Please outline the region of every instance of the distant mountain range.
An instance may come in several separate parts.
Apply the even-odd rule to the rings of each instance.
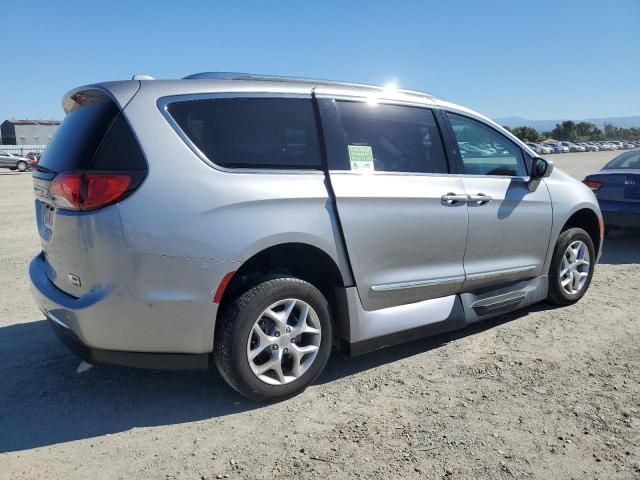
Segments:
[[[556,124],[569,119],[539,120],[531,120],[514,116],[495,120],[498,124],[512,128],[520,126],[528,126],[533,128],[540,132],[553,130]],[[577,123],[583,121],[595,124],[597,127],[602,128],[606,124],[611,124],[616,126],[625,128],[640,127],[640,116],[631,116],[627,117],[594,118],[573,120]]]

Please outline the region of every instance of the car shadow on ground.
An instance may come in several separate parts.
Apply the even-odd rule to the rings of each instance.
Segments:
[[[604,264],[629,264],[640,263],[640,232],[618,231],[613,231],[604,240],[602,257],[600,258],[599,263]]]
[[[195,421],[237,413],[266,406],[246,400],[228,387],[214,368],[208,371],[176,371],[142,370],[117,367],[99,366],[81,374],[75,373],[80,360],[67,351],[51,330],[46,320],[0,327],[0,444],[0,453],[17,451],[121,432],[138,427],[166,425]],[[341,352],[334,352],[324,372],[316,383],[323,384],[437,348],[459,338],[479,332],[520,317],[541,306],[534,306],[528,309],[471,326],[463,330],[407,343],[357,357],[351,357]]]

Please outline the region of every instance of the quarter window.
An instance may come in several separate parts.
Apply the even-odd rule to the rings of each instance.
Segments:
[[[293,98],[240,98],[210,99],[174,102],[168,106],[168,111],[180,127],[201,152],[210,160],[218,165],[226,167],[264,168],[287,168],[318,169],[322,167],[319,143],[312,103],[311,99]]]
[[[464,168],[464,173],[476,175],[521,176],[527,176],[522,150],[513,142],[492,128],[478,121],[457,114],[447,113],[457,141]]]
[[[447,164],[440,136],[433,113],[430,109],[395,105],[371,104],[361,102],[339,101],[336,104],[343,130],[347,164],[343,165],[344,169],[368,172],[378,171],[389,172],[428,173],[447,173]]]

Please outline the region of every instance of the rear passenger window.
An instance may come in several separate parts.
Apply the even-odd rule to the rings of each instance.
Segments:
[[[168,105],[168,111],[180,127],[200,151],[211,161],[223,167],[321,169],[322,163],[313,107],[311,99],[291,98],[229,98],[227,99],[210,99],[176,102]]]
[[[336,103],[343,131],[348,163],[343,168],[354,171],[373,171],[419,173],[447,173],[447,164],[441,140],[432,110],[424,108],[342,101]]]

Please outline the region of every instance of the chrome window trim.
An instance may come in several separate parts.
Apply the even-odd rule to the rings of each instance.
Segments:
[[[173,103],[202,100],[215,99],[240,98],[298,98],[312,101],[313,97],[309,94],[288,93],[254,92],[221,92],[217,93],[180,94],[161,97],[157,99],[156,104],[158,109],[165,119],[186,145],[205,163],[216,170],[226,173],[257,174],[299,175],[301,174],[324,175],[322,168],[318,169],[254,168],[235,167],[231,168],[222,166],[207,157],[195,144],[178,124],[168,111],[168,107]],[[313,122],[318,122],[315,118]],[[319,138],[319,142],[323,141]]]
[[[383,105],[408,106],[418,108],[425,108],[435,110],[442,108],[430,97],[426,97],[420,101],[414,101],[384,97],[384,93],[382,92],[382,96],[378,96],[373,92],[364,92],[357,94],[344,94],[316,93],[314,88],[314,96],[319,99],[328,99],[338,101],[354,102],[367,103],[376,100],[370,105],[373,107],[378,104]]]
[[[378,293],[408,289],[441,285],[462,282],[466,279],[463,275],[456,276],[444,277],[427,280],[421,280],[405,282],[399,282],[395,283],[374,285],[370,287],[370,291]]]
[[[366,176],[370,175],[385,176],[411,176],[434,177],[464,177],[471,178],[494,179],[505,179],[519,181],[526,183],[530,181],[530,177],[516,176],[490,175],[481,175],[452,173],[439,173],[431,172],[433,173],[419,172],[389,172],[385,171],[363,172],[358,172],[350,170],[329,170],[330,175],[342,175],[340,174],[351,175]]]

